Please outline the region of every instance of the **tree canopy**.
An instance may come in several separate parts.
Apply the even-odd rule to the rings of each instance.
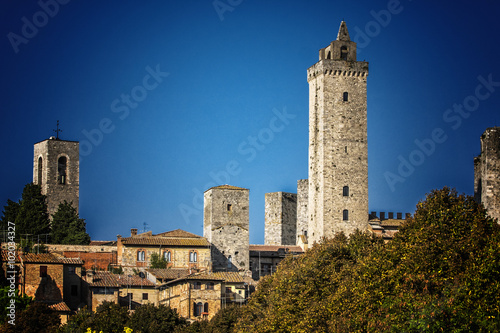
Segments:
[[[500,331],[500,229],[496,221],[488,217],[484,208],[476,203],[471,196],[460,195],[454,190],[444,188],[427,194],[426,200],[419,203],[414,217],[408,220],[393,240],[386,244],[366,234],[356,233],[349,238],[339,235],[314,246],[301,257],[287,259],[281,263],[276,273],[261,280],[258,289],[251,299],[236,327],[235,332],[364,332],[368,331],[411,332],[427,331],[486,332]]]
[[[65,201],[59,204],[58,209],[53,215],[51,235],[51,243],[56,244],[65,244],[88,245],[90,241],[90,237],[86,230],[85,220],[80,218],[79,217],[76,210],[71,203]]]

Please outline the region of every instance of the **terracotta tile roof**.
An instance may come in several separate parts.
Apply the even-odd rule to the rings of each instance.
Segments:
[[[225,282],[234,283],[240,283],[244,282],[244,280],[242,276],[237,272],[216,272],[211,274],[214,275],[214,276],[222,278]]]
[[[178,238],[166,237],[158,236],[160,237],[138,238],[139,237],[122,238],[122,243],[126,245],[154,245],[177,246],[188,246],[203,247],[207,247],[211,244],[203,237],[197,238]]]
[[[148,269],[147,272],[148,272],[157,278],[167,280],[172,280],[180,278],[189,274],[189,270],[187,269],[182,269],[169,268],[165,269]]]
[[[9,254],[7,250],[2,250],[1,253],[2,258],[2,262],[8,262],[9,260]],[[19,255],[16,249],[15,254],[15,262],[18,263],[19,261]]]
[[[274,252],[278,252],[281,248],[286,254],[286,250],[287,248],[289,252],[296,253],[302,253],[304,252],[300,246],[290,245],[292,246],[280,245],[249,245],[249,250],[252,251],[261,251]]]
[[[223,185],[212,187],[205,191],[206,192],[213,189],[220,189],[237,190],[247,190],[248,192],[248,189],[240,187],[232,186],[233,185],[229,185],[225,184],[227,185]]]
[[[88,277],[86,281],[89,281],[89,287],[113,287],[117,288],[120,287],[118,280],[117,274],[114,274],[110,272],[104,271],[96,271],[94,275],[92,277]]]
[[[202,238],[202,237],[192,233],[185,231],[181,229],[177,229],[175,230],[166,232],[154,235],[157,236],[165,237],[184,238]]]
[[[386,227],[398,227],[402,225],[406,220],[402,219],[388,219],[380,222],[380,225]]]
[[[78,258],[67,258],[50,253],[42,253],[38,254],[32,253],[25,253],[20,255],[23,262],[30,263],[43,263],[66,264],[70,264],[83,265],[83,261]]]
[[[154,286],[154,284],[146,278],[142,278],[137,275],[132,275],[132,276],[116,274],[106,271],[96,271],[92,278],[88,278],[90,287],[108,287],[143,286]]]
[[[240,283],[244,282],[243,278],[236,272],[203,272],[199,273],[195,273],[182,277],[178,279],[167,282],[166,284],[174,283],[179,281],[190,280],[218,281],[224,282],[235,283]]]
[[[60,302],[58,303],[49,305],[49,308],[55,311],[62,312],[71,312],[71,310],[65,302]]]

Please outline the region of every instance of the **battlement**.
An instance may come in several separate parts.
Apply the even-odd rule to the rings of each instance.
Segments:
[[[380,211],[378,216],[376,211],[372,211],[369,215],[369,219],[370,221],[379,220],[377,221],[392,220],[396,219],[399,220],[405,220],[411,217],[411,213],[405,213],[404,217],[403,219],[403,214],[402,212],[398,212],[397,211],[396,216],[394,212],[387,212],[387,216],[385,211]]]
[[[320,75],[338,76],[353,77],[357,77],[366,78],[368,75],[368,62],[363,61],[361,62],[343,62],[324,60],[322,60],[310,67],[307,71],[308,78],[308,82],[313,79]]]

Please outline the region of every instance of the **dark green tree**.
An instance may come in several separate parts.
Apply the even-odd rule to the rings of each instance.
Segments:
[[[13,200],[7,199],[7,204],[4,208],[1,219],[2,225],[6,225],[8,221],[12,222],[15,222],[17,214],[18,214],[20,206],[20,203],[12,201]]]
[[[90,237],[86,230],[85,220],[80,218],[79,217],[76,210],[71,203],[65,201],[59,204],[58,210],[53,215],[51,237],[51,242],[54,244],[88,245],[90,241]]]
[[[117,304],[110,302],[103,302],[96,310],[95,314],[94,319],[90,328],[97,331],[97,332],[102,331],[108,333],[121,333],[126,325],[130,317],[128,311],[127,307],[123,307]]]
[[[151,255],[150,264],[150,268],[166,268],[167,264],[167,262],[165,258],[157,253],[152,253]]]
[[[49,216],[47,210],[46,196],[41,194],[41,186],[30,183],[25,186],[22,194],[22,198],[20,202],[18,212],[15,219],[16,226],[16,235],[21,239],[27,234],[36,236],[37,235],[50,234],[50,225]]]
[[[4,323],[11,318],[7,316],[10,312],[9,306],[11,306],[11,299],[15,299],[15,308],[16,314],[26,309],[28,305],[32,302],[32,298],[25,295],[19,295],[17,289],[13,293],[8,285],[4,287],[0,288],[0,323]]]
[[[188,325],[185,319],[179,316],[177,312],[169,307],[163,305],[157,306],[152,304],[148,304],[137,308],[128,321],[127,326],[135,331],[132,332],[150,333],[163,332],[171,332],[178,327]]]
[[[61,326],[57,331],[57,333],[86,333],[88,328],[92,326],[95,316],[96,315],[85,306],[74,315],[70,317],[67,323]]]
[[[239,319],[243,313],[244,308],[237,305],[232,305],[224,308],[218,311],[215,315],[209,322],[205,331],[208,333],[229,333],[233,332],[234,327],[236,323]]]
[[[0,328],[0,332],[11,333],[54,333],[59,327],[61,322],[59,314],[51,310],[45,303],[37,302],[33,302],[28,306],[26,310],[17,313],[16,316],[15,325],[5,324]]]

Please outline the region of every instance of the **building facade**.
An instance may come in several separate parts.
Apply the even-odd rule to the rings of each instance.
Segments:
[[[342,20],[336,41],[319,51],[319,61],[308,69],[307,74],[309,86],[309,158],[308,233],[309,243],[319,242],[322,237],[331,237],[338,232],[349,234],[357,229],[366,230],[368,226],[368,160],[367,137],[367,89],[368,63],[356,60],[356,43],[351,41],[345,22]]]
[[[296,245],[297,225],[297,194],[284,192],[265,193],[265,245]]]

